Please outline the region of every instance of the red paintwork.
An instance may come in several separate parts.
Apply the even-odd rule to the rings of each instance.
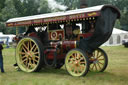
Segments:
[[[66,54],[62,53],[64,54],[58,54],[57,57],[58,60],[65,59]]]
[[[6,23],[7,28],[8,27],[19,26],[26,26],[24,25],[28,26],[26,25],[39,24],[53,22],[57,22],[68,21],[76,19],[83,19],[87,18],[92,17],[100,16],[100,12],[99,11],[95,11],[93,12],[83,13],[79,14],[75,14],[63,16],[53,17],[46,18],[33,20],[23,21],[16,22]]]
[[[49,40],[59,40],[59,37],[60,35],[63,41],[64,37],[65,39],[64,30],[50,30],[49,35]]]
[[[36,33],[34,32],[32,32],[27,35],[33,37],[38,37]]]
[[[44,51],[44,53],[47,57],[49,59],[53,59],[54,57],[54,53],[56,52],[57,54],[56,50],[57,46],[60,45],[61,45],[60,48],[57,48],[60,50],[60,54],[59,52],[56,57],[58,59],[64,59],[65,58],[65,54],[64,51],[67,51],[71,49],[76,48],[76,41],[62,41],[58,42],[52,42],[51,45],[52,49],[49,49],[49,48]]]
[[[53,59],[54,58],[54,54],[56,51],[56,49],[46,49],[44,52],[44,53],[48,60],[49,59]]]
[[[44,52],[44,53],[47,58],[48,59],[49,59],[53,60],[55,56],[56,49],[46,49]],[[60,54],[56,54],[56,58],[59,59],[64,59],[66,54],[62,53]]]
[[[85,33],[83,34],[79,34],[78,36],[78,40],[80,40],[80,37],[87,38],[93,35],[93,33]]]
[[[62,44],[63,51],[64,50],[68,49],[67,48],[71,49],[76,48],[76,41],[63,41]]]
[[[67,49],[68,46],[70,49],[76,48],[76,41],[60,41],[58,42],[53,42],[52,41],[51,46],[56,48],[56,46],[60,44],[62,46],[60,47],[64,49],[63,50]]]

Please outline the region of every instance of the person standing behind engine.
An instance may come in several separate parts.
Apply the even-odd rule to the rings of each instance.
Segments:
[[[0,65],[1,73],[4,73],[3,60],[2,49],[3,51],[3,47],[0,43]]]

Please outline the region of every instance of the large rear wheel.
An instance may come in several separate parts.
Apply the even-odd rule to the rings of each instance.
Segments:
[[[41,42],[37,38],[31,37],[26,37],[22,39],[19,41],[19,42],[17,46],[16,53],[16,60],[18,65],[22,71],[29,72],[35,72],[40,70],[43,64],[43,46]]]
[[[82,50],[78,49],[74,49],[70,51],[69,51],[66,56],[65,61],[65,65],[67,70],[70,75],[79,77],[80,76],[84,76],[88,73],[89,67],[89,59],[88,58]]]
[[[108,64],[108,59],[107,55],[104,50],[103,50],[100,48],[96,49],[93,53],[94,54],[90,57],[89,61],[90,59],[90,71],[101,72],[103,72],[106,68]]]

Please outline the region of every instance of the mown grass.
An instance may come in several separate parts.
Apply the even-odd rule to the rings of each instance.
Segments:
[[[128,85],[128,48],[124,48],[123,46],[117,46],[115,47],[102,47],[106,52],[108,55],[109,61],[107,69],[102,73],[89,72],[85,77],[73,77],[68,74],[65,69],[64,66],[60,69],[42,69],[40,72],[36,73],[27,73],[20,71],[16,71],[13,66],[14,62],[15,64],[15,59],[14,54],[15,56],[15,50],[11,48],[3,50],[4,60],[4,65],[6,73],[4,74],[0,73],[0,85]]]

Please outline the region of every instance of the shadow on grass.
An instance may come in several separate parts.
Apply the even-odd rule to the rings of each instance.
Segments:
[[[50,74],[60,75],[61,76],[62,75],[71,76],[67,71],[67,70],[63,68],[59,69],[47,68],[43,68],[42,70],[38,72],[34,72],[34,74],[47,74],[45,75]],[[108,77],[116,77],[118,76],[114,74],[109,72],[93,72],[89,71],[84,77],[88,78],[91,77],[97,77],[98,76],[103,77],[107,76]]]
[[[110,76],[108,75],[114,76],[114,74],[109,72],[93,72],[89,71],[87,75],[91,77],[94,76],[100,75],[103,76],[107,75]]]
[[[60,69],[47,68],[43,68],[38,72],[34,72],[34,74],[51,74],[64,75],[69,75],[67,71],[65,71],[67,70],[62,68]]]

